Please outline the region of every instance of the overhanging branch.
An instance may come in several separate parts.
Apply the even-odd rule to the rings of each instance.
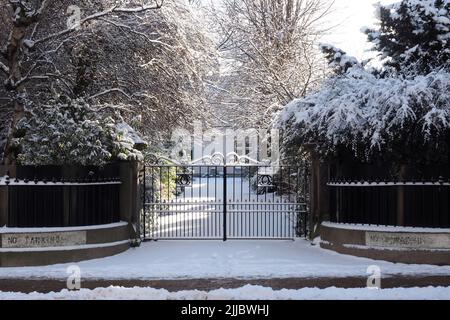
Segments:
[[[127,25],[119,23],[103,18],[100,19],[100,20],[110,24],[117,28],[121,29],[125,29],[132,33],[142,37],[148,42],[152,44],[159,44],[170,48],[174,48],[170,45],[165,43],[158,39],[152,39],[146,34],[138,31]]]
[[[133,8],[121,8],[114,6],[108,9],[101,12],[95,13],[85,18],[80,20],[79,26],[81,26],[92,20],[96,20],[113,13],[138,13],[147,11],[160,9],[162,7],[164,0],[161,0],[161,2],[156,1],[156,5],[150,5]],[[69,28],[42,38],[35,41],[34,44],[35,45],[45,42],[54,38],[57,38],[76,31],[76,27],[72,27],[74,28]]]
[[[101,92],[89,97],[88,100],[92,100],[99,97],[110,93],[115,92],[119,93],[123,95],[129,99],[131,100],[133,98],[131,97],[121,89],[119,88],[110,88],[112,89],[108,89],[102,92]]]

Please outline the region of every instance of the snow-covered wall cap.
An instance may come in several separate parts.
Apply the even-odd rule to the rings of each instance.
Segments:
[[[10,178],[6,176],[0,176],[0,186],[2,185],[6,185],[7,181],[7,178]]]
[[[374,181],[369,182],[365,181],[359,182],[342,181],[332,182],[327,183],[328,186],[333,187],[381,187],[404,186],[421,186],[419,187],[426,186],[450,186],[450,181],[439,180],[441,181],[437,181],[431,182],[422,181],[414,182],[416,181],[404,182],[381,181],[373,182]]]
[[[0,186],[84,186],[107,185],[119,185],[123,183],[117,178],[108,179],[86,180],[79,179],[61,180],[35,180],[21,179],[13,178],[8,176],[0,177]]]
[[[125,137],[131,140],[134,144],[134,148],[141,151],[148,147],[148,143],[142,139],[140,135],[127,123],[126,122],[123,122],[116,124],[116,127],[117,131],[121,132]]]
[[[378,232],[385,232],[408,233],[450,233],[450,229],[444,228],[430,228],[408,227],[388,226],[376,225],[360,224],[338,223],[328,222],[324,222],[320,225],[326,227],[338,229],[353,230],[363,231]]]

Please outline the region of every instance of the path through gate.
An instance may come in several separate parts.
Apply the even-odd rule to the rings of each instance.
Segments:
[[[143,213],[141,219],[141,232],[143,240],[204,239],[215,239],[219,240],[236,239],[291,239],[307,235],[309,181],[307,167],[293,166],[275,166],[257,163],[253,163],[247,158],[228,164],[215,160],[213,155],[208,162],[187,165],[173,164],[146,165],[142,177]]]

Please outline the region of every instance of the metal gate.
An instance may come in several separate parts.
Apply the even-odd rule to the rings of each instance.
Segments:
[[[290,239],[306,236],[308,232],[308,206],[309,187],[308,168],[304,166],[275,166],[253,162],[249,158],[241,157],[230,165],[218,160],[216,154],[206,160],[202,159],[202,164],[194,163],[188,165],[170,164],[146,165],[142,174],[142,188],[143,208],[141,218],[141,232],[143,240],[202,239],[232,240],[243,239]]]

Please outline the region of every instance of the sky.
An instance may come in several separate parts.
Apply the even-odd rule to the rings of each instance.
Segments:
[[[333,11],[324,22],[327,26],[334,27],[330,33],[322,39],[322,42],[335,45],[345,51],[349,54],[361,60],[373,57],[374,53],[369,52],[371,45],[366,40],[366,36],[360,31],[362,27],[368,27],[372,26],[376,23],[375,14],[375,9],[374,5],[378,2],[382,4],[390,4],[396,2],[400,2],[400,0],[334,0]],[[216,5],[220,5],[221,0],[200,0],[204,4],[213,2]]]
[[[382,4],[388,4],[400,1],[398,0],[335,0],[334,10],[327,19],[327,23],[331,26],[336,26],[322,41],[336,46],[347,52],[347,53],[360,59],[366,59],[374,55],[366,51],[370,49],[370,45],[366,40],[366,36],[359,30],[365,26],[369,27],[374,25],[376,21],[375,16],[375,10],[374,6],[378,1]]]

